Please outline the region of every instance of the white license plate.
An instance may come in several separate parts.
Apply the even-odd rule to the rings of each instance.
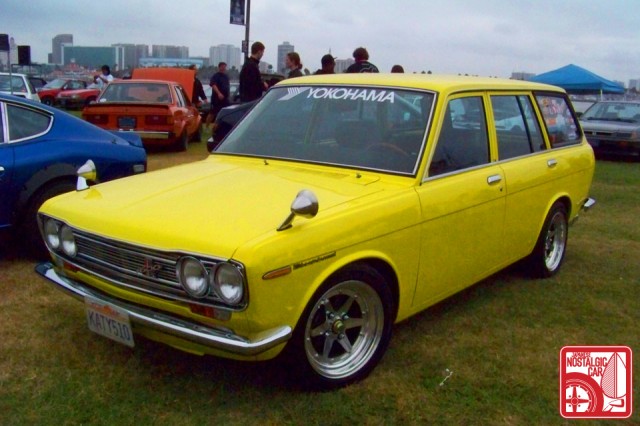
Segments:
[[[134,347],[133,333],[127,312],[113,305],[87,297],[85,299],[87,321],[90,330],[98,334],[116,341],[130,347]]]

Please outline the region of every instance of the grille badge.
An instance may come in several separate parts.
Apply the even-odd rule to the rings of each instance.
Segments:
[[[144,260],[144,264],[142,267],[138,268],[137,272],[147,277],[152,278],[157,278],[159,272],[162,268],[162,265],[154,262],[153,259],[146,257]]]

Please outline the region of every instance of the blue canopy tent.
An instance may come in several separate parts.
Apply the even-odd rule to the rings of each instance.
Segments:
[[[624,87],[604,78],[576,65],[571,64],[561,68],[534,76],[528,80],[557,86],[564,88],[568,93],[575,94],[592,94],[597,93],[601,94],[608,93],[622,94],[625,93]]]

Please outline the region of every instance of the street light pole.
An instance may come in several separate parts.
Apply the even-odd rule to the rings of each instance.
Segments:
[[[245,44],[246,48],[245,57],[245,61],[247,60],[250,54],[249,38],[250,28],[250,6],[251,0],[246,0],[245,17]]]

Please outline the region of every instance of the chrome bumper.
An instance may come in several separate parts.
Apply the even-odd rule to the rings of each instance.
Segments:
[[[596,200],[592,198],[587,198],[583,203],[581,207],[581,210],[586,212],[587,211],[594,207],[596,203]]]
[[[264,352],[288,340],[292,333],[291,326],[282,326],[263,332],[260,337],[252,341],[236,334],[227,329],[207,326],[158,312],[141,306],[130,304],[103,294],[79,282],[57,274],[50,262],[46,262],[36,266],[36,272],[54,284],[60,290],[80,300],[88,296],[94,299],[117,306],[127,312],[132,323],[157,330],[163,333],[170,335],[214,349],[242,356],[250,356]]]

